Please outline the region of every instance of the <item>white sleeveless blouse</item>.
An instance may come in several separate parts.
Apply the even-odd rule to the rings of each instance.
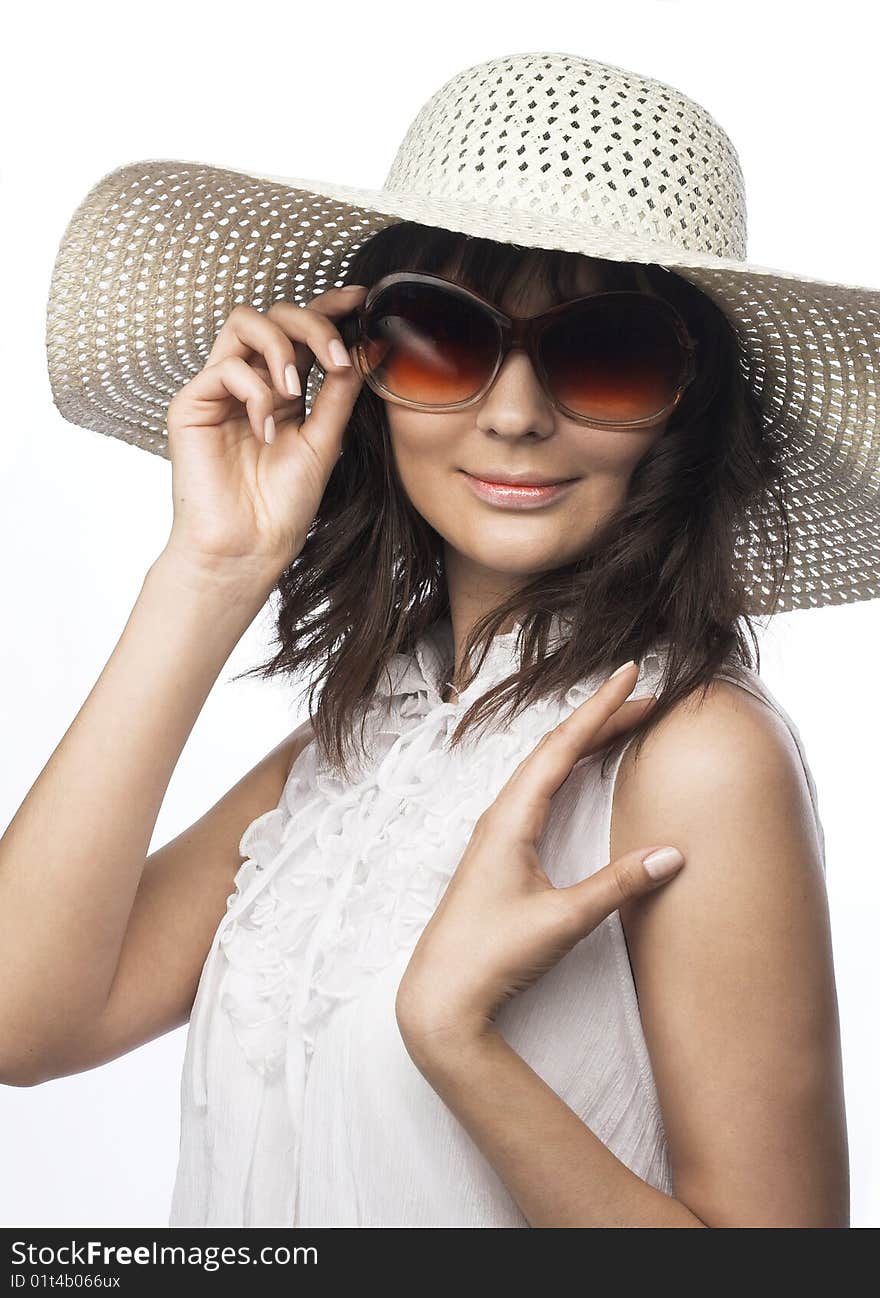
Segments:
[[[294,762],[278,807],[255,819],[240,839],[241,866],[202,972],[191,1015],[181,1082],[180,1155],[168,1225],[182,1227],[528,1227],[527,1221],[495,1170],[407,1055],[393,1012],[397,988],[419,936],[467,846],[476,820],[537,740],[597,688],[602,679],[587,679],[556,699],[535,703],[505,728],[492,723],[449,753],[442,744],[473,699],[516,669],[516,630],[495,637],[477,677],[452,704],[441,700],[452,664],[452,627],[447,618],[422,637],[413,655],[396,655],[388,684],[366,710],[370,760],[347,785],[318,762],[313,740]],[[504,1037],[624,1164],[653,1187],[674,1193],[666,1141],[621,920],[616,910],[541,979],[501,1007],[496,1024]],[[581,760],[554,799],[538,853],[552,883],[566,887],[609,862],[612,797],[621,755],[602,781],[599,754]],[[766,702],[789,726],[803,763],[824,860],[824,840],[814,783],[797,729],[755,673],[732,665],[721,674]],[[661,680],[662,644],[642,661],[634,698],[653,693]],[[565,629],[557,615],[550,637]]]

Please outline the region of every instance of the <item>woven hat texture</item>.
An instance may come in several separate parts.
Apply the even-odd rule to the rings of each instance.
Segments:
[[[724,130],[704,108],[677,89],[652,78],[574,54],[541,52],[506,55],[465,69],[448,80],[419,110],[400,144],[382,189],[367,189],[308,178],[254,175],[200,162],[158,159],[127,164],[105,175],[84,198],[67,226],[56,257],[47,310],[47,356],[53,398],[64,419],[167,457],[165,418],[170,398],[203,367],[217,332],[236,303],[266,308],[281,298],[304,306],[314,295],[344,282],[351,256],[373,233],[398,220],[411,220],[526,247],[559,248],[603,258],[654,263],[670,268],[708,295],[727,316],[741,340],[746,377],[759,398],[766,430],[779,446],[792,522],[793,552],[778,611],[866,600],[880,596],[880,466],[878,462],[878,370],[880,366],[880,290],[818,280],[748,262],[745,186],[736,150]],[[757,560],[752,531],[737,539],[753,612],[764,612],[770,583]],[[319,381],[313,369],[304,398],[309,412]]]

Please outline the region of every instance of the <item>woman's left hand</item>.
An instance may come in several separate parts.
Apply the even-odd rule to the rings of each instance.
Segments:
[[[625,900],[657,888],[680,868],[684,859],[678,859],[667,874],[652,876],[644,861],[655,849],[654,845],[633,851],[571,886],[554,887],[541,867],[535,845],[545,826],[551,799],[579,761],[628,728],[655,703],[654,697],[626,702],[639,676],[635,663],[617,671],[557,726],[550,730],[520,764],[476,823],[467,847],[436,909],[422,933],[398,988],[395,1008],[402,1037],[413,1058],[430,1058],[432,1051],[491,1032],[500,1005],[538,979]]]

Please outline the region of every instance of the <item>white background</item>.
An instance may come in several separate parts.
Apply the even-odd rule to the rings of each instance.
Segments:
[[[494,56],[535,49],[583,54],[670,82],[703,104],[730,134],[740,154],[747,186],[750,261],[819,278],[880,288],[876,216],[876,29],[868,4],[739,3],[730,7],[676,0],[597,4],[476,5],[471,2],[304,5],[264,2],[192,4],[154,0],[133,10],[115,3],[19,7],[3,84],[4,289],[2,510],[3,596],[0,827],[8,823],[78,711],[118,640],[149,564],[163,546],[171,522],[170,463],[62,420],[50,399],[43,342],[45,300],[56,247],[73,209],[103,174],[128,161],[159,157],[204,161],[265,174],[316,177],[379,188],[407,126],[430,94],[459,69]],[[879,606],[875,603],[779,615],[762,638],[762,676],[800,729],[816,781],[827,841],[828,881],[843,1033],[855,1225],[880,1225],[880,1170],[877,1163],[878,852],[876,842]],[[185,1040],[182,1028],[102,1068],[33,1088],[0,1087],[3,1150],[0,1225],[166,1225],[177,1155],[179,1077]],[[176,769],[152,839],[153,851],[197,818],[300,719],[281,685],[227,680],[264,656],[269,644],[268,607],[244,636],[205,705]]]

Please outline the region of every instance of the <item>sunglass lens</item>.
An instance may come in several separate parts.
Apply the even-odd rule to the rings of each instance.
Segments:
[[[559,402],[577,414],[604,423],[625,423],[659,414],[670,405],[683,377],[684,353],[673,319],[654,298],[636,293],[604,294],[560,315],[543,335],[541,353],[548,380]]]
[[[460,295],[429,284],[400,282],[381,291],[367,313],[362,353],[369,373],[386,392],[419,404],[444,406],[467,400],[480,390],[491,372],[498,352],[497,332],[492,320]]]

